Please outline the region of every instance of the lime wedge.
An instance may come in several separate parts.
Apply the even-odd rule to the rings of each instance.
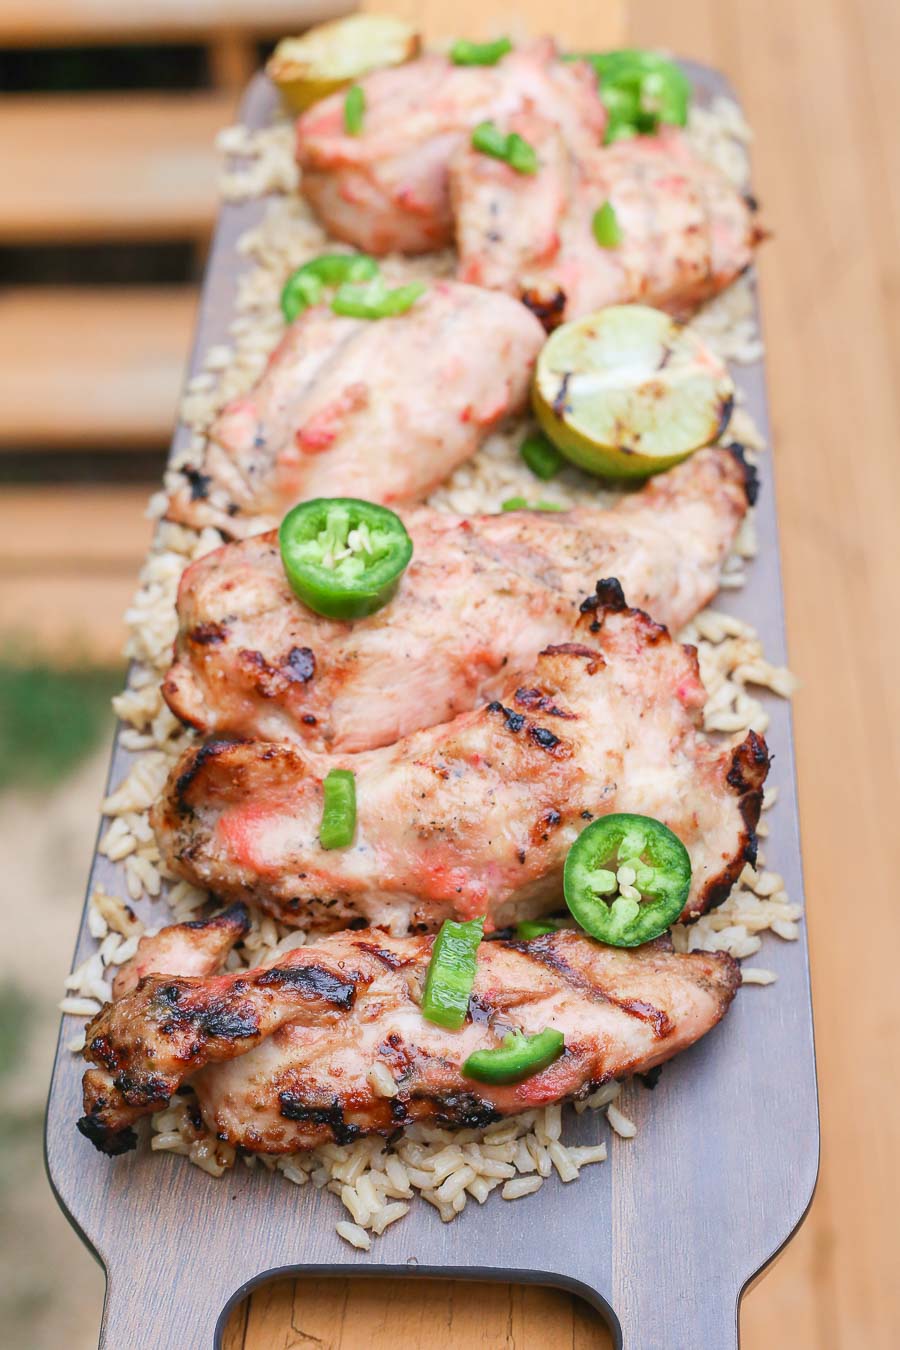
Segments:
[[[696,336],[663,311],[640,305],[611,306],[559,327],[546,342],[538,358],[532,393],[535,413],[545,433],[565,456],[588,472],[612,479],[640,479],[670,468],[721,435],[730,418],[735,390],[725,364]]]
[[[266,67],[266,73],[279,90],[289,111],[302,112],[311,105],[378,68],[398,65],[414,58],[420,50],[420,38],[412,26],[397,17],[358,14],[315,26],[300,37],[284,38],[277,46]]]

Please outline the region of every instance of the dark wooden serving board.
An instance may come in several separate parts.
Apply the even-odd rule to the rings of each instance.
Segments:
[[[790,1238],[811,1202],[818,1165],[818,1121],[806,938],[794,943],[768,938],[757,961],[779,974],[774,987],[743,989],[724,1024],[666,1069],[655,1091],[630,1085],[623,1106],[640,1126],[635,1140],[610,1139],[610,1158],[565,1187],[553,1176],[536,1195],[511,1205],[495,1194],[447,1226],[424,1201],[373,1243],[370,1253],[353,1250],[335,1234],[335,1222],[345,1215],[336,1197],[241,1166],[217,1181],[175,1155],[140,1151],[109,1161],[76,1132],[83,1062],[64,1048],[80,1022],[64,1018],[52,1081],[46,1131],[47,1167],[59,1203],[108,1272],[101,1345],[108,1350],[203,1350],[218,1343],[229,1306],[262,1279],[277,1273],[437,1276],[551,1283],[577,1292],[604,1311],[625,1350],[728,1350],[737,1344],[737,1310],[741,1293]],[[722,606],[755,624],[773,662],[785,661],[780,569],[771,467],[764,459],[757,519],[761,547],[745,589],[725,595]],[[767,864],[783,874],[792,900],[803,898],[790,706],[771,697],[768,739],[775,756],[771,779],[780,788],[766,843]],[[234,248],[239,235],[262,216],[262,201],[223,207],[210,258],[191,371],[210,345],[225,340],[241,261]],[[734,371],[757,423],[768,431],[763,368],[759,364]],[[248,91],[242,118],[253,127],[266,123],[274,107],[271,87],[259,76]],[[703,67],[687,65],[700,100],[729,91],[722,77]],[[588,1112],[567,1122],[566,1139],[593,1142],[605,1126]],[[89,881],[125,895],[119,867],[98,856]],[[116,742],[110,782],[120,782],[131,756]],[[83,960],[95,947],[83,921],[75,961]],[[160,923],[160,902],[136,906],[147,922]],[[179,448],[188,432],[180,427],[174,441]]]

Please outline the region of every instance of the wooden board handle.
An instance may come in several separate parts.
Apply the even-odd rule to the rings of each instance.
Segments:
[[[205,1266],[202,1261],[204,1240],[201,1220],[196,1237],[199,1261],[178,1268],[162,1259],[142,1266],[142,1252],[135,1251],[135,1264],[128,1268],[118,1264],[108,1272],[99,1346],[99,1350],[213,1350],[220,1342],[220,1321],[224,1326],[223,1312],[234,1290],[223,1288],[211,1261]],[[194,1213],[185,1216],[185,1222],[197,1223],[198,1215]]]
[[[645,1289],[642,1297],[635,1298],[631,1306],[615,1310],[618,1327],[614,1331],[616,1350],[737,1350],[739,1342],[737,1300],[714,1283],[698,1288],[685,1285],[680,1290],[674,1269],[656,1283],[652,1295]]]

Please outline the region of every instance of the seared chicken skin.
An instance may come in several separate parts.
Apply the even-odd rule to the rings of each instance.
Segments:
[[[592,69],[583,62],[560,62],[554,43],[544,38],[508,54],[496,66],[458,67],[442,55],[430,54],[399,67],[377,71],[360,81],[366,100],[361,134],[348,135],[344,122],[344,90],[316,104],[297,121],[297,158],[302,171],[300,188],[332,235],[373,254],[428,252],[451,243],[452,230],[447,163],[480,121],[505,119],[529,108],[539,108],[543,116],[562,128],[570,146],[587,149],[602,142],[607,117]]]
[[[544,646],[569,638],[582,599],[599,576],[616,575],[631,600],[677,632],[715,593],[721,564],[745,513],[754,482],[736,452],[708,448],[608,510],[583,507],[561,515],[521,511],[466,520],[424,508],[406,517],[415,552],[395,599],[376,614],[354,623],[319,618],[294,596],[284,573],[275,531],[226,546],[192,564],[182,576],[178,598],[179,627],[174,662],[161,688],[175,714],[206,734],[294,740],[318,751],[356,752],[391,743],[420,728],[443,722],[493,696],[514,672],[526,672]]]
[[[569,931],[524,942],[488,941],[479,947],[469,1020],[459,1032],[425,1022],[419,1005],[433,940],[425,937],[397,939],[376,933],[340,933],[312,947],[294,949],[271,967],[208,978],[148,976],[129,996],[103,1008],[88,1026],[84,1057],[96,1066],[85,1073],[82,1133],[111,1155],[135,1146],[134,1121],[163,1107],[182,1082],[194,1086],[206,1125],[229,1143],[259,1153],[287,1153],[332,1141],[343,1144],[369,1133],[390,1134],[413,1120],[468,1128],[563,1099],[583,1097],[606,1081],[649,1070],[699,1039],[722,1019],[741,980],[736,962],[722,953],[675,954],[666,938],[631,951],[607,947]],[[464,1078],[461,1065],[472,1052],[497,1046],[510,1029],[537,1032],[548,1026],[565,1033],[565,1051],[555,1063],[517,1085],[491,1085]],[[386,1096],[378,1083],[384,1072],[394,1080],[395,1095]]]
[[[513,680],[491,704],[388,746],[350,757],[316,755],[279,742],[212,742],[183,754],[151,814],[163,857],[169,870],[224,897],[253,901],[288,924],[334,928],[360,916],[401,934],[413,925],[435,930],[444,919],[487,915],[487,928],[538,915],[559,906],[564,856],[588,819],[612,812],[637,812],[661,819],[682,839],[692,859],[693,879],[684,917],[694,917],[725,898],[747,859],[754,857],[754,835],[768,763],[765,743],[751,732],[737,749],[715,747],[697,734],[698,715],[705,699],[694,649],[682,647],[642,612],[625,608],[617,581],[600,583],[594,609],[581,615],[572,641],[544,649],[528,676]],[[354,842],[345,849],[323,850],[318,843],[326,771],[342,765],[356,774],[357,822]]]
[[[118,969],[112,984],[113,999],[118,999],[131,992],[145,976],[152,973],[206,976],[218,971],[232,947],[249,933],[250,921],[245,905],[236,903],[214,918],[196,920],[168,926],[155,933],[141,936],[136,954]]]
[[[679,129],[664,126],[655,136],[640,136],[578,154],[552,121],[530,113],[509,123],[537,149],[541,166],[535,175],[524,175],[464,144],[451,165],[451,191],[456,224],[460,279],[520,296],[550,326],[612,304],[641,302],[685,315],[731,283],[749,264],[759,235],[748,203],[716,168],[698,158]],[[617,246],[601,247],[591,225],[596,211],[607,202],[612,206],[621,238]]]
[[[419,499],[474,453],[495,425],[526,404],[532,368],[545,336],[539,322],[518,300],[456,282],[436,281],[406,314],[374,321],[338,316],[326,304],[307,309],[288,329],[252,391],[228,403],[212,426],[202,469],[193,468],[170,502],[169,517],[197,527],[212,524],[231,536],[249,532],[255,524],[245,518],[267,514],[277,520],[299,500],[321,496],[355,496],[390,504]]]

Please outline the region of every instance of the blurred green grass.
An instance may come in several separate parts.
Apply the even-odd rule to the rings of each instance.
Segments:
[[[60,783],[94,750],[111,727],[110,698],[122,687],[123,671],[112,669],[58,669],[47,664],[0,661],[0,792],[17,787],[40,788]]]

